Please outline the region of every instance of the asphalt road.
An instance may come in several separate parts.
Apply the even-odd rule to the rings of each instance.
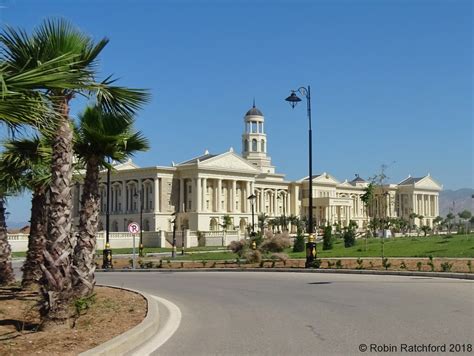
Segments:
[[[401,344],[423,344],[446,345],[449,351],[449,344],[474,344],[474,285],[473,281],[414,277],[328,274],[243,272],[150,272],[146,273],[97,273],[98,282],[138,289],[170,300],[180,308],[182,313],[181,325],[173,336],[153,354],[160,355],[323,355],[402,354]],[[371,343],[378,346],[396,346],[392,353],[370,352]],[[369,350],[364,353],[359,351],[359,344],[366,344]]]

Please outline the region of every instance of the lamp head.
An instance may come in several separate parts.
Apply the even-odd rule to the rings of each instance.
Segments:
[[[285,101],[289,102],[289,103],[293,109],[295,107],[297,103],[301,101],[301,99],[296,95],[295,91],[292,91],[291,95],[285,99]]]

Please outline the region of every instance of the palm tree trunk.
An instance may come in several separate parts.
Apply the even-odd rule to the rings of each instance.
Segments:
[[[86,170],[86,174],[81,202],[81,206],[77,244],[74,251],[73,283],[74,293],[77,297],[83,297],[92,294],[95,283],[95,264],[94,257],[96,249],[96,235],[98,228],[99,206],[99,161],[96,156],[88,160]]]
[[[6,226],[5,215],[4,199],[0,195],[0,286],[7,285],[14,282],[15,278],[12,266],[11,257],[11,248],[8,242],[7,230]]]
[[[73,145],[73,132],[68,115],[69,111],[68,100],[67,96],[59,105],[59,111],[61,115],[58,121],[52,147],[52,171],[50,191],[50,204],[48,218],[48,233],[46,239],[46,247],[44,251],[44,260],[41,266],[43,274],[41,283],[42,287],[43,304],[40,310],[42,318],[42,328],[47,329],[50,325],[61,324],[66,324],[70,316],[69,310],[72,297],[72,283],[71,278],[72,256],[75,244],[74,237],[71,233],[71,223],[72,199],[71,192]]]
[[[28,239],[28,249],[25,263],[24,263],[22,268],[23,272],[22,285],[23,288],[27,288],[34,284],[39,284],[42,273],[40,266],[43,262],[43,253],[45,246],[46,233],[47,203],[45,187],[36,188],[33,194],[32,201],[30,228],[30,233]]]

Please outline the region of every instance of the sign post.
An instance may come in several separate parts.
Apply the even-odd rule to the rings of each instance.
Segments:
[[[136,257],[135,240],[136,234],[140,232],[140,227],[137,223],[133,222],[131,222],[128,226],[128,231],[132,234],[133,238],[133,247],[132,251],[133,255],[132,260],[132,268],[135,269],[136,267]]]

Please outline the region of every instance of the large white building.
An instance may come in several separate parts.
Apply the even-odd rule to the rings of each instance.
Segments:
[[[264,114],[254,105],[244,116],[244,131],[242,135],[242,156],[232,150],[214,155],[206,151],[201,155],[170,167],[158,166],[140,168],[131,161],[115,166],[116,170],[111,174],[110,231],[126,231],[128,223],[139,219],[140,189],[143,197],[143,231],[172,231],[172,222],[176,216],[178,229],[186,229],[204,231],[220,230],[224,215],[230,215],[236,228],[244,232],[252,220],[251,201],[247,198],[254,193],[255,223],[259,214],[264,213],[271,217],[285,215],[308,216],[309,177],[296,181],[286,181],[284,175],[276,172],[267,151],[268,139],[265,132]],[[368,216],[361,198],[368,183],[359,176],[352,180],[340,181],[326,172],[313,176],[313,215],[316,226],[336,222],[346,225],[352,220],[356,221],[359,227],[364,227],[368,221]],[[409,177],[397,184],[387,184],[378,196],[377,205],[380,214],[409,219],[411,212],[423,216],[423,223],[432,226],[433,219],[439,215],[439,193],[442,188],[429,174],[419,178]],[[101,220],[99,229],[105,228],[106,194],[106,172],[101,174]],[[74,215],[77,224],[80,196],[83,187],[78,183],[73,190],[74,200]],[[410,221],[420,225],[419,218]]]

